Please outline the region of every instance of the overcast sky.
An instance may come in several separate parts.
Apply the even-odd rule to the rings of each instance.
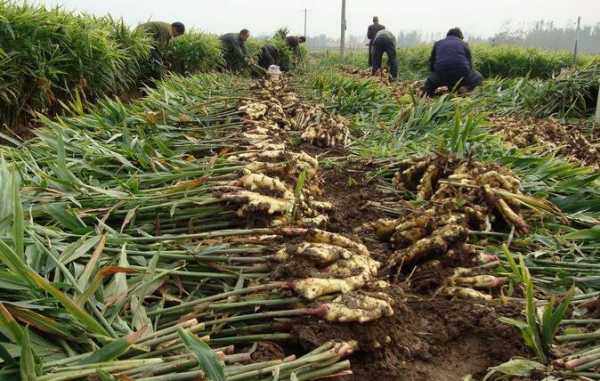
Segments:
[[[122,17],[132,25],[151,19],[171,22],[178,20],[190,26],[214,33],[223,33],[237,31],[244,27],[257,35],[271,33],[281,26],[287,26],[294,33],[301,33],[303,29],[303,8],[309,8],[308,34],[312,36],[323,33],[338,37],[340,32],[340,0],[33,0],[38,2],[101,15],[109,13],[117,17]],[[348,0],[348,27],[350,34],[363,34],[373,15],[379,15],[383,24],[391,31],[412,30],[439,34],[454,26],[461,26],[467,35],[489,36],[502,29],[507,22],[516,27],[529,24],[539,19],[554,20],[560,27],[572,23],[581,15],[585,24],[595,24],[600,22],[600,0],[420,0]]]

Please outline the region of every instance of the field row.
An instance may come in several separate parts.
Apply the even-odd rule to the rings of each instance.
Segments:
[[[136,100],[118,100],[144,83],[149,47],[146,37],[111,19],[71,15],[62,11],[0,3],[4,23],[0,23],[0,70],[8,85],[0,89],[0,115],[10,127],[35,117],[41,126],[27,142],[4,134],[0,158],[0,378],[51,381],[88,379],[191,380],[315,380],[323,378],[445,380],[498,380],[517,375],[529,379],[600,379],[597,307],[600,206],[598,134],[590,117],[596,107],[600,66],[585,56],[578,67],[561,70],[570,65],[567,55],[505,48],[474,47],[477,64],[490,79],[469,97],[443,92],[431,99],[418,97],[429,49],[423,47],[401,51],[403,71],[399,83],[369,76],[365,57],[312,56],[307,64],[281,81],[254,80],[224,72],[218,37],[194,32],[174,40],[166,57],[173,73]],[[263,42],[251,41],[250,50],[254,56]]]
[[[98,17],[76,14],[59,9],[47,9],[31,5],[18,5],[12,2],[0,1],[0,117],[3,126],[13,128],[26,126],[39,113],[46,115],[56,115],[68,109],[82,110],[89,102],[94,102],[105,97],[117,97],[128,99],[138,96],[144,85],[151,85],[152,64],[150,60],[151,41],[144,33],[124,24],[123,20],[115,20],[110,17]],[[192,30],[173,40],[162,54],[166,68],[173,73],[186,74],[222,70],[224,65],[219,36]],[[251,39],[248,43],[249,56],[256,57],[259,53],[260,47],[267,43],[285,47],[284,41],[277,39],[266,41]],[[287,49],[280,49],[284,56],[291,54]]]
[[[445,94],[431,100],[416,97],[419,83],[405,80],[392,84],[383,79],[371,78],[359,67],[325,59],[301,80],[305,95],[319,100],[352,120],[353,135],[362,136],[351,147],[350,163],[369,163],[371,184],[384,193],[368,204],[385,212],[388,219],[375,224],[375,231],[385,237],[392,231],[391,247],[400,247],[396,260],[407,261],[415,254],[405,246],[416,234],[421,237],[421,229],[439,228],[440,221],[464,221],[459,214],[469,214],[467,247],[499,258],[501,262],[478,267],[483,274],[492,275],[481,288],[500,291],[492,303],[504,323],[516,326],[537,362],[514,361],[492,369],[490,379],[504,375],[528,375],[529,379],[541,379],[551,373],[559,379],[596,379],[596,316],[592,306],[598,295],[595,273],[597,247],[598,201],[598,136],[587,117],[593,112],[598,74],[594,66],[565,73],[556,81],[495,79],[487,81],[481,90],[468,97]],[[450,258],[466,249],[457,249],[453,240],[429,260],[409,274],[413,292],[444,292],[445,278],[458,263]],[[497,198],[488,196],[472,202],[473,192],[485,191],[490,177],[501,179],[500,183],[516,187],[502,195],[508,206],[517,208],[521,215],[492,208],[493,217],[480,226],[475,223]],[[398,191],[404,192],[408,204],[388,199]],[[479,293],[454,294],[455,298],[487,298]],[[506,343],[497,337],[487,344],[501,349]],[[448,227],[445,238],[456,237],[457,231]],[[448,186],[463,186],[463,192],[449,192]],[[470,346],[478,347],[478,341],[466,334]],[[452,349],[447,356],[464,355],[460,350]],[[464,168],[457,164],[457,157],[468,161]],[[473,276],[471,287],[484,279]],[[459,216],[449,205],[458,206]],[[456,339],[455,345],[461,345],[463,338]],[[522,314],[513,310],[513,301]],[[512,218],[507,227],[501,223]],[[481,358],[479,353],[468,355]]]
[[[549,79],[558,74],[563,70],[575,65],[573,53],[565,51],[550,51],[534,48],[526,48],[510,46],[495,46],[476,44],[471,47],[473,55],[473,66],[487,78],[499,77],[504,78],[526,77],[542,79]],[[397,53],[400,69],[404,74],[405,78],[411,78],[416,75],[425,77],[429,72],[429,60],[431,53],[432,44],[425,44],[414,47],[406,48],[398,48]],[[361,68],[367,68],[367,54],[365,50],[361,52],[351,52],[343,61],[356,67]],[[576,66],[582,67],[599,62],[597,56],[591,55],[581,55],[577,57]],[[326,61],[333,63],[340,63],[339,56],[335,54],[329,54],[319,53],[327,56]]]

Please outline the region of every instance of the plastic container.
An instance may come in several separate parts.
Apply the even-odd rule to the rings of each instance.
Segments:
[[[267,72],[270,80],[279,80],[282,73],[279,66],[275,65],[271,65],[268,69],[268,71]]]

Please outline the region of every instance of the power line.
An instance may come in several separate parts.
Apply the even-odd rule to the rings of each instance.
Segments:
[[[577,25],[575,41],[574,52],[574,63],[576,66],[577,61],[578,51],[579,46],[579,42],[581,23],[581,16],[579,16],[577,21]]]

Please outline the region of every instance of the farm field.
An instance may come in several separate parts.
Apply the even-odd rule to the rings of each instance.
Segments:
[[[417,58],[425,48],[405,49],[399,82],[368,75],[365,55],[313,54],[280,80],[273,81],[224,71],[216,36],[190,33],[173,45],[165,79],[148,84],[143,69],[148,50],[146,39],[114,20],[90,18],[0,2],[4,17],[23,28],[42,18],[73,56],[53,61],[48,52],[1,27],[0,58],[4,87],[0,87],[3,144],[0,148],[0,380],[133,380],[156,381],[195,380],[600,380],[600,229],[600,136],[593,121],[600,73],[595,57],[585,57],[574,68],[558,55],[538,51],[530,61],[526,50],[482,47],[475,60],[487,69],[484,85],[468,96],[442,92],[432,100],[419,97],[422,74]],[[106,50],[78,51],[68,44],[83,37],[68,34],[83,33]],[[60,32],[51,28],[51,19],[66,25]],[[100,72],[101,56],[113,63]],[[27,137],[14,132],[35,125]],[[253,55],[264,42],[252,41]]]

